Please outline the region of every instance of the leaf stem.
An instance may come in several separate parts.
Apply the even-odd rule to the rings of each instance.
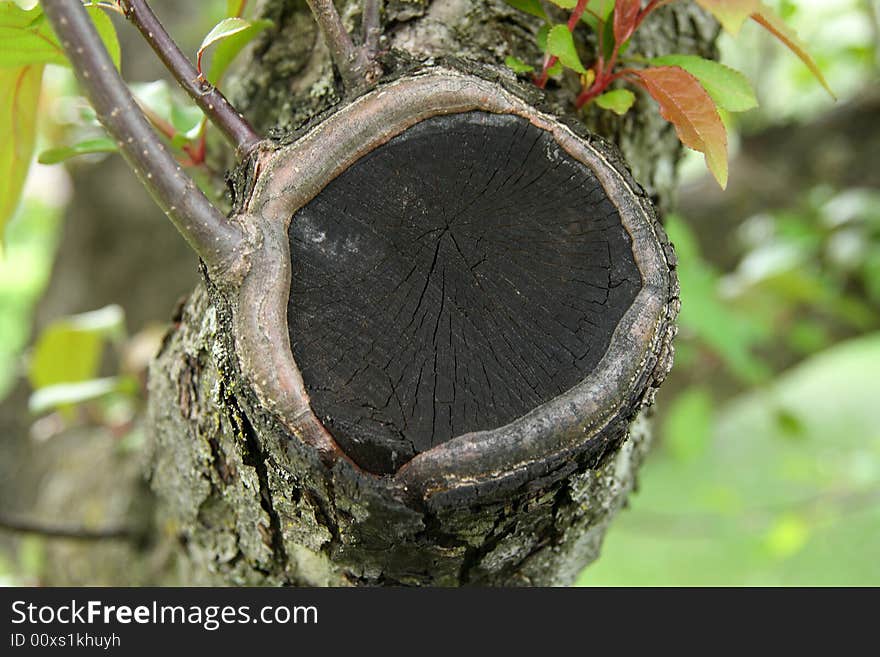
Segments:
[[[587,7],[588,0],[578,0],[578,1],[571,14],[567,23],[567,27],[571,33],[578,24],[583,14]]]
[[[41,0],[44,11],[59,38],[81,86],[106,130],[116,142],[125,159],[155,200],[190,245],[212,270],[223,271],[236,263],[244,241],[243,231],[228,221],[198,188],[169,153],[144,116],[125,83],[116,70],[87,12],[79,0]]]
[[[165,29],[145,0],[118,0],[126,18],[138,29],[159,58],[184,90],[189,95],[236,149],[239,158],[243,158],[255,148],[261,139],[248,122],[228,101],[218,89],[210,84],[197,70]]]
[[[176,129],[173,125],[157,114],[147,106],[138,103],[141,110],[153,127],[169,140],[173,140],[178,133]],[[205,119],[203,119],[199,134],[200,141],[198,145],[194,146],[192,142],[188,141],[184,143],[180,147],[189,158],[189,162],[184,163],[185,166],[202,164],[204,160],[204,143],[201,141],[204,137],[205,129]]]

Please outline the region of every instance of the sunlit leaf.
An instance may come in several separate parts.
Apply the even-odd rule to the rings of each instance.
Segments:
[[[515,73],[525,73],[534,71],[534,67],[527,64],[518,58],[513,56],[509,56],[505,58],[505,65],[512,69]]]
[[[659,105],[661,114],[666,120],[673,124],[679,137],[683,144],[704,154],[707,166],[722,188],[726,187],[728,174],[727,151],[727,133],[712,99],[694,76],[678,67],[657,67],[636,71],[635,74]]]
[[[31,355],[28,374],[31,385],[35,390],[60,383],[74,383],[94,379],[98,373],[103,347],[107,339],[116,339],[124,335],[124,317],[120,306],[109,306],[100,310],[59,319],[48,326],[39,337]]]
[[[793,29],[784,22],[782,18],[764,3],[759,3],[759,10],[752,15],[753,19],[769,31],[783,43],[805,64],[820,83],[832,97],[836,98],[822,73]]]
[[[115,152],[117,149],[115,142],[108,138],[97,138],[99,139],[86,140],[70,146],[64,146],[45,150],[40,153],[37,160],[42,164],[53,164],[58,163],[79,155],[99,153],[106,153]]]
[[[63,383],[47,386],[34,391],[29,398],[28,407],[30,412],[36,414],[44,413],[50,410],[68,407],[106,397],[112,394],[121,393],[130,394],[134,392],[132,385],[133,381],[128,377],[108,377],[72,383]]]
[[[542,19],[548,19],[545,11],[539,0],[504,0],[507,4],[519,10]]]
[[[44,64],[49,63],[68,66],[69,63],[59,42],[41,8],[36,6],[29,10],[23,10],[13,2],[0,2],[0,43],[4,44],[0,52],[0,66],[20,66],[37,63]],[[116,32],[111,20],[100,7],[90,5],[85,8],[93,20],[96,29],[117,68],[120,66],[121,52]]]
[[[733,35],[737,35],[745,20],[758,10],[761,0],[695,0],[698,5],[712,14],[727,32]]]
[[[615,4],[614,0],[589,0],[581,20],[586,23],[594,30],[598,30],[600,21],[604,24],[608,19],[612,12]]]
[[[229,17],[222,20],[213,27],[203,39],[197,53],[197,69],[202,73],[202,58],[207,48],[216,43],[228,38],[245,30],[251,25],[248,21],[237,17]]]
[[[211,84],[218,85],[229,66],[238,54],[257,36],[264,30],[273,25],[272,21],[260,19],[252,22],[244,29],[230,34],[216,43],[206,77]]]
[[[29,10],[24,10],[13,2],[0,2],[0,43],[4,44],[0,52],[0,66],[10,66],[17,67],[37,63],[67,63],[63,52],[42,12],[39,5]]]
[[[558,58],[562,65],[579,73],[585,73],[586,69],[581,62],[576,50],[573,38],[566,25],[556,25],[551,28],[547,38],[547,51]]]
[[[29,379],[33,388],[37,390],[44,387],[65,382],[74,382],[91,379],[97,375],[100,362],[103,341],[100,336],[90,332],[78,331],[64,324],[51,326],[42,333],[31,357],[29,369]]]
[[[124,311],[120,305],[111,304],[100,309],[66,317],[62,321],[77,330],[95,333],[103,337],[116,339],[124,337],[125,331],[125,318]]]
[[[678,66],[696,77],[718,107],[734,112],[745,111],[756,107],[758,103],[751,85],[743,74],[718,62],[691,55],[674,54],[650,59],[650,63],[655,66]]]
[[[35,146],[37,105],[39,100],[43,69],[43,65],[30,65],[16,68],[0,68],[0,246],[6,225],[17,208]]]
[[[96,5],[86,7],[87,11],[91,16],[98,33],[104,43],[110,57],[117,69],[121,67],[121,47],[113,24],[106,12]]]
[[[602,94],[595,98],[594,102],[600,107],[614,112],[619,115],[625,114],[631,107],[635,100],[635,95],[630,91],[626,89],[617,89]]]

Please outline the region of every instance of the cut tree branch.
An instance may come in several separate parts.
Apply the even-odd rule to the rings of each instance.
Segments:
[[[125,159],[155,200],[190,245],[211,270],[225,270],[236,262],[244,241],[244,234],[238,227],[228,221],[198,188],[167,150],[144,116],[125,83],[116,70],[89,16],[80,0],[41,0],[45,13],[59,37],[81,87],[96,111],[101,123],[116,142]]]
[[[236,149],[239,158],[244,157],[253,150],[260,141],[259,136],[244,117],[232,106],[222,93],[201,75],[167,32],[145,0],[118,0],[126,18],[135,25],[159,58],[184,90],[189,95]]]

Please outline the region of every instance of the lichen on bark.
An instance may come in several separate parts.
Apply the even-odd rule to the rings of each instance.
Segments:
[[[424,536],[420,549],[403,552],[389,570],[386,551],[363,550],[364,541],[350,541],[346,529],[366,522],[376,508],[373,491],[351,489],[352,480],[338,472],[328,474],[327,482],[303,479],[307,472],[291,472],[283,434],[264,427],[259,436],[230,390],[227,354],[217,313],[203,287],[194,292],[151,373],[149,423],[153,428],[149,477],[162,502],[158,526],[178,539],[183,549],[180,580],[196,584],[230,585],[477,584],[508,585],[558,585],[571,583],[583,565],[597,556],[604,532],[634,486],[636,473],[650,442],[645,418],[636,419],[622,448],[595,467],[586,467],[545,489],[480,507],[420,514],[400,504],[393,508],[381,503],[382,514],[367,532],[388,532],[388,550],[393,550],[394,536]],[[444,535],[432,535],[433,526],[444,526]]]

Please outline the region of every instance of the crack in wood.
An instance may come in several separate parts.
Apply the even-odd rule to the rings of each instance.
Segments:
[[[290,230],[292,277],[288,316],[292,348],[316,413],[351,459],[372,472],[392,473],[418,453],[464,433],[503,426],[576,385],[597,365],[618,322],[642,286],[629,239],[615,207],[591,171],[560,148],[551,134],[516,116],[471,112],[428,118],[372,151],[327,185],[321,193],[294,214]]]

